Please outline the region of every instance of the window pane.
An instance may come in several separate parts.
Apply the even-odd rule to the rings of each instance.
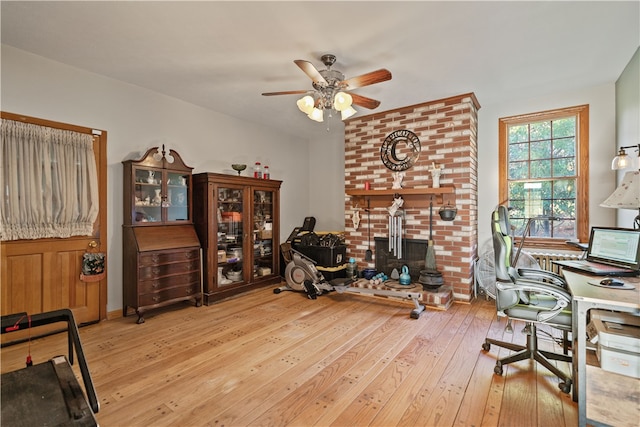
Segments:
[[[530,126],[530,131],[531,135],[530,137],[531,141],[541,140],[546,139],[551,139],[551,122],[547,121],[546,122],[532,123]]]
[[[543,141],[533,142],[531,144],[531,152],[530,156],[531,160],[543,159],[547,159],[551,158],[551,140],[544,140]]]
[[[575,137],[571,137],[569,138],[565,138],[554,140],[553,147],[553,157],[575,157],[576,151]]]
[[[575,186],[575,179],[571,179],[569,180],[557,180],[553,181],[553,199],[575,199],[576,195]]]
[[[560,158],[562,159],[557,159],[553,161],[553,177],[559,177],[574,176],[575,173],[574,168],[575,170],[574,159],[572,158]]]
[[[529,140],[528,129],[528,125],[526,124],[523,125],[510,126],[508,130],[509,136],[508,135],[509,140],[509,144],[527,141]]]
[[[544,178],[551,177],[551,160],[539,160],[537,161],[531,161],[530,163],[531,173],[530,171],[531,178]]]
[[[531,221],[528,236],[544,238],[552,237],[552,222],[548,219],[544,218],[542,219],[535,219]]]
[[[562,221],[554,221],[553,233],[553,237],[561,239],[571,239],[576,237],[576,231],[575,220],[564,220]]]
[[[560,138],[564,137],[575,136],[576,132],[576,117],[570,117],[568,118],[558,119],[552,121],[553,131],[553,138]]]
[[[520,179],[524,179],[528,178],[528,170],[529,166],[528,162],[516,162],[509,164],[509,179],[512,180]]]
[[[529,160],[529,146],[528,142],[523,144],[513,144],[509,146],[509,162],[514,161]]]
[[[553,181],[543,181],[541,184],[541,188],[540,190],[541,196],[545,199],[551,199],[552,197],[552,193]]]

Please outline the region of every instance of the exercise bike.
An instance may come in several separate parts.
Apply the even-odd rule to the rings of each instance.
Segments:
[[[289,244],[283,244],[280,249],[287,264],[284,273],[286,285],[274,289],[274,293],[278,294],[283,291],[290,291],[305,292],[309,299],[315,299],[324,293],[330,292],[360,294],[400,298],[406,300],[411,300],[414,304],[414,308],[410,314],[411,318],[418,319],[426,307],[420,303],[423,297],[421,292],[416,292],[397,290],[381,290],[349,286],[354,283],[353,279],[338,278],[328,282],[315,266],[316,262],[302,253],[291,248]]]

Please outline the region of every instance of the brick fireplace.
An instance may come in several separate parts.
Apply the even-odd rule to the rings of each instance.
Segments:
[[[435,195],[424,195],[424,200],[415,201],[415,196],[404,200],[404,238],[426,240],[433,236],[437,269],[442,275],[444,283],[440,291],[449,293],[456,301],[470,301],[473,294],[473,265],[477,250],[477,113],[480,107],[473,93],[453,97],[355,118],[345,122],[345,237],[348,249],[347,257],[355,257],[360,268],[375,267],[375,261],[365,262],[365,251],[375,245],[374,238],[388,238],[388,208],[393,203],[393,196],[376,194],[376,190],[390,190],[393,182],[392,172],[383,165],[380,155],[380,148],[387,135],[398,130],[410,130],[418,136],[421,146],[420,156],[414,165],[405,172],[403,189],[424,189],[433,187],[430,171],[432,164],[444,168],[440,177],[440,188],[453,188],[453,192]],[[377,201],[376,207],[370,209],[370,242],[369,237],[366,200],[372,201],[372,197],[353,198],[348,192],[365,189],[365,181],[370,183],[371,193]],[[437,213],[443,204],[455,205],[458,214],[453,221],[443,221]],[[355,208],[359,210],[361,219],[359,226],[356,230],[351,217]],[[433,203],[433,230],[429,226],[429,201]]]

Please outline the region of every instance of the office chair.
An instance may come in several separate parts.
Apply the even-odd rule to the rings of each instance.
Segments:
[[[526,323],[524,331],[527,335],[527,345],[520,345],[487,338],[482,345],[483,351],[489,351],[491,344],[517,352],[497,361],[494,371],[497,375],[502,375],[504,365],[526,359],[534,359],[560,378],[559,389],[565,393],[570,393],[572,382],[571,377],[565,374],[549,360],[571,362],[572,358],[567,353],[568,333],[572,328],[571,305],[571,296],[567,290],[566,283],[562,277],[554,273],[542,270],[516,269],[511,264],[512,241],[509,234],[510,228],[508,211],[505,206],[498,206],[492,214],[491,225],[495,258],[496,288],[496,303],[498,314],[509,319],[509,327],[511,319],[520,320]],[[538,340],[536,327],[538,323],[546,324],[563,331],[563,343],[564,355],[538,349]]]

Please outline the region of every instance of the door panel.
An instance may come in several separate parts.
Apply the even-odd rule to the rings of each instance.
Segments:
[[[92,239],[72,238],[70,239],[57,239],[44,244],[37,240],[32,242],[2,242],[2,315],[23,312],[31,314],[66,308],[73,310],[77,324],[99,321],[100,303],[99,282],[84,282],[80,280],[82,257]]]

